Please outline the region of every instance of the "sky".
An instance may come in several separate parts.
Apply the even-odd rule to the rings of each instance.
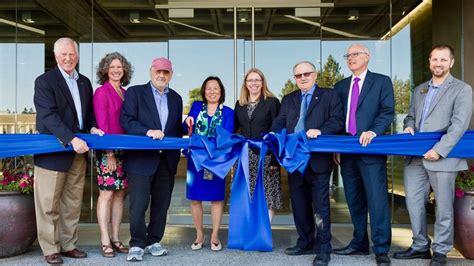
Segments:
[[[188,90],[201,86],[203,80],[210,75],[219,76],[223,82],[227,96],[225,104],[233,108],[237,97],[234,88],[234,44],[233,39],[222,39],[220,40],[170,40],[166,42],[80,43],[80,57],[79,72],[90,78],[94,88],[98,87],[95,74],[99,61],[105,54],[116,51],[122,53],[131,63],[134,68],[134,73],[130,85],[145,84],[149,79],[149,68],[153,59],[159,57],[168,57],[173,63],[174,74],[169,86],[182,95],[185,105],[188,101]],[[270,90],[279,95],[288,78],[292,80],[292,69],[295,63],[305,60],[311,61],[318,67],[324,64],[329,54],[333,56],[340,65],[342,73],[346,76],[350,74],[343,58],[347,47],[355,41],[286,40],[262,40],[256,42],[256,66],[262,70],[266,77]],[[18,104],[17,109],[20,113],[24,108],[33,108],[33,91],[35,78],[44,72],[45,56],[44,44],[39,43],[27,44],[2,43],[0,47],[0,112],[7,109],[15,110],[15,97]],[[403,79],[409,79],[411,74],[410,28],[407,26],[389,41],[356,41],[368,46],[371,53],[370,70],[376,72]],[[245,71],[251,67],[251,42],[243,39],[237,39],[237,94],[239,93]]]

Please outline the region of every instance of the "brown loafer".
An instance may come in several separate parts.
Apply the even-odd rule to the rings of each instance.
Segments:
[[[61,252],[62,255],[67,257],[74,258],[85,258],[87,257],[87,253],[76,248],[74,249],[69,251]]]
[[[129,248],[125,247],[123,243],[120,241],[119,240],[115,241],[111,240],[111,244],[115,250],[119,253],[127,253],[129,252]]]
[[[59,253],[55,253],[47,256],[44,256],[47,263],[50,264],[54,265],[63,264],[63,260],[60,254]]]

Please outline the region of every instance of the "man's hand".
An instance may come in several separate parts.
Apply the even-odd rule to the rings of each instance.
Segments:
[[[102,136],[105,134],[104,131],[95,127],[93,127],[90,129],[90,133],[93,134],[97,135]]]
[[[333,161],[336,165],[340,165],[340,154],[338,153],[334,153],[333,156]]]
[[[437,152],[432,149],[431,149],[423,155],[425,160],[431,161],[435,161],[439,160],[440,156]]]
[[[316,138],[320,135],[321,135],[321,131],[318,129],[309,129],[306,133],[307,138],[311,139],[315,139]]]
[[[74,151],[79,154],[82,154],[88,152],[89,148],[86,142],[83,140],[77,137],[74,137],[71,141],[70,143],[73,147]]]
[[[163,132],[160,130],[153,130],[151,129],[147,131],[146,136],[150,137],[155,140],[157,139],[161,140],[165,136]]]
[[[361,135],[360,134],[359,143],[364,147],[368,146],[371,142],[374,137],[375,139],[375,135],[376,136],[374,132],[370,131],[364,131]]]
[[[408,127],[404,129],[404,133],[411,133],[409,134],[414,135],[414,133],[415,133],[413,128],[409,127]]]

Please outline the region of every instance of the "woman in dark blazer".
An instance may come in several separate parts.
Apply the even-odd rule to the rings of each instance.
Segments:
[[[277,116],[280,105],[279,101],[268,88],[265,77],[260,69],[252,68],[246,73],[241,88],[241,93],[234,110],[235,118],[235,131],[248,138],[261,140],[264,135],[269,132],[273,119]],[[270,222],[274,215],[274,210],[283,208],[280,172],[279,164],[270,151],[265,157],[264,178],[264,182],[265,194],[269,211]],[[252,196],[255,188],[259,156],[259,151],[254,149],[249,149],[250,192]]]

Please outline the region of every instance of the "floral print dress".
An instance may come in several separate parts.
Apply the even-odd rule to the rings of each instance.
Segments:
[[[117,162],[117,167],[116,171],[110,171],[107,166],[107,158],[106,153],[100,153],[96,161],[97,173],[97,177],[99,190],[117,190],[124,189],[128,187],[128,182],[123,171],[123,153],[120,151],[113,151]]]

